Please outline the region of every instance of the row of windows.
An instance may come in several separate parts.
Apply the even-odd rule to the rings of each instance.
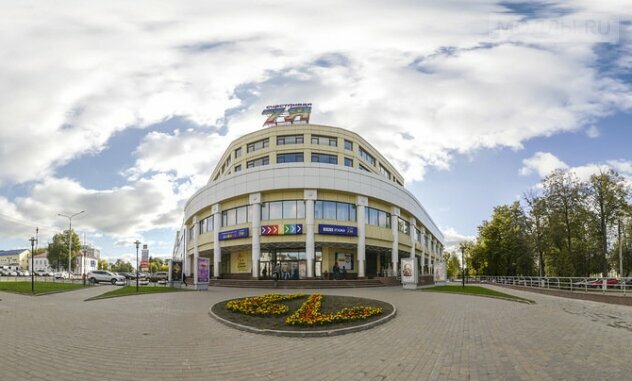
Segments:
[[[356,221],[356,205],[348,203],[331,201],[316,201],[315,204],[314,215],[315,219],[326,219],[342,221]]]
[[[263,157],[248,161],[247,164],[247,168],[252,168],[260,166],[264,166],[269,164],[269,156],[265,156]]]
[[[222,211],[222,227],[235,225],[245,223],[249,221],[249,214],[250,209],[249,206],[242,206]]]
[[[252,152],[269,147],[269,138],[266,138],[252,143],[247,144],[247,151],[248,153]]]
[[[277,154],[276,159],[277,157],[277,163],[283,163],[300,162],[304,162],[304,155],[301,151],[296,153],[291,153]]]
[[[326,145],[330,146],[337,147],[337,138],[335,137],[312,135],[311,139],[311,143],[313,144],[322,145]]]
[[[359,149],[360,157],[374,166],[376,165],[376,161],[375,158],[364,149],[361,146]]]
[[[214,230],[214,221],[213,216],[210,216],[201,220],[199,223],[199,234],[203,234],[207,232],[210,232]]]
[[[288,219],[304,219],[306,214],[305,200],[286,200],[261,203],[261,221]],[[342,202],[317,200],[314,205],[314,219],[321,219],[343,221],[356,221],[356,205]],[[242,206],[222,211],[222,227],[246,223],[251,220],[251,206]],[[391,228],[391,214],[378,209],[366,207],[366,224],[387,228]],[[214,224],[213,215],[199,221],[199,234],[210,232],[214,230]],[[411,231],[410,223],[402,218],[398,218],[398,231],[409,236]],[[422,235],[419,229],[415,227],[415,239],[422,244]],[[194,227],[190,227],[189,232],[189,240],[193,238]],[[428,235],[425,235],[425,243],[428,244]]]
[[[267,220],[288,219],[301,219],[305,218],[305,200],[288,200],[284,201],[280,201],[261,203],[261,220],[263,221]]]
[[[368,224],[380,227],[387,228],[391,227],[391,214],[378,209],[367,207],[366,210],[367,215],[366,219]]]

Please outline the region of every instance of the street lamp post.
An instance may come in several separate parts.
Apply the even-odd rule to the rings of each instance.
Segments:
[[[71,268],[71,264],[72,244],[72,218],[76,216],[85,212],[85,210],[83,210],[79,212],[71,215],[70,216],[59,213],[58,216],[60,216],[65,217],[69,219],[69,250],[68,269],[68,275],[70,278]]]
[[[620,282],[623,282],[623,263],[622,254],[623,256],[622,249],[623,245],[622,232],[622,226],[621,217],[619,217],[618,224],[619,247],[619,266],[620,270],[619,275]]]
[[[138,257],[139,245],[142,243],[138,240],[137,239],[134,243],[136,247],[136,288],[136,292],[139,292],[139,255]]]
[[[464,248],[465,247],[461,246],[462,260],[462,286],[464,289],[465,285],[465,274],[464,269],[465,271],[464,260]]]
[[[32,248],[31,253],[31,277],[32,289],[32,293],[34,293],[34,249],[35,243],[37,240],[33,237],[31,237],[30,240]]]

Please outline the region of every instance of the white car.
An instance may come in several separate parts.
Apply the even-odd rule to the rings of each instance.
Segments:
[[[67,272],[63,271],[62,272],[58,272],[54,274],[54,277],[57,279],[69,279],[69,274]]]
[[[125,277],[120,275],[115,274],[111,272],[102,270],[95,270],[88,273],[87,276],[88,281],[93,284],[101,282],[106,282],[110,283],[114,285],[119,284],[125,284]]]

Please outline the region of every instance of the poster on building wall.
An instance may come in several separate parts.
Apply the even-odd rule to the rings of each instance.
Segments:
[[[209,281],[209,258],[202,257],[198,257],[198,283],[208,283]]]
[[[238,272],[248,272],[248,270],[246,256],[244,253],[238,253],[237,256],[237,268]]]
[[[353,254],[347,253],[336,253],[336,263],[337,263],[340,270],[344,268],[348,271],[353,270]]]
[[[447,275],[446,266],[444,262],[436,262],[434,268],[434,276],[435,284],[445,282],[447,281]]]
[[[404,288],[416,288],[417,284],[417,269],[416,258],[401,258],[401,278]]]
[[[182,281],[182,261],[172,261],[171,270],[171,281]]]

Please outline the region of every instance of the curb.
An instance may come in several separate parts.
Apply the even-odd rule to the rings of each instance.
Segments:
[[[422,291],[427,292],[439,293],[448,294],[452,294],[463,295],[468,296],[483,297],[502,300],[532,305],[536,304],[536,302],[528,299],[518,299],[502,297],[498,296],[486,295],[472,294],[456,292],[434,291],[430,289],[425,289]]]
[[[170,293],[181,292],[179,291],[164,291],[166,292],[144,293],[133,293],[121,295],[113,295],[101,297],[100,295],[93,297],[85,299],[84,302],[91,301],[109,299],[114,298],[118,298],[132,296],[148,295],[152,295]],[[192,291],[194,290],[181,290],[183,292]]]
[[[395,306],[389,303],[393,307],[393,311],[389,315],[385,316],[380,319],[364,324],[351,327],[328,330],[310,331],[288,331],[282,330],[260,329],[232,322],[220,317],[211,310],[216,305],[227,301],[221,301],[209,308],[209,315],[217,320],[221,323],[232,328],[247,332],[280,337],[300,337],[304,338],[311,337],[327,337],[343,335],[351,333],[358,332],[370,329],[385,323],[392,319],[396,316],[397,310]]]

